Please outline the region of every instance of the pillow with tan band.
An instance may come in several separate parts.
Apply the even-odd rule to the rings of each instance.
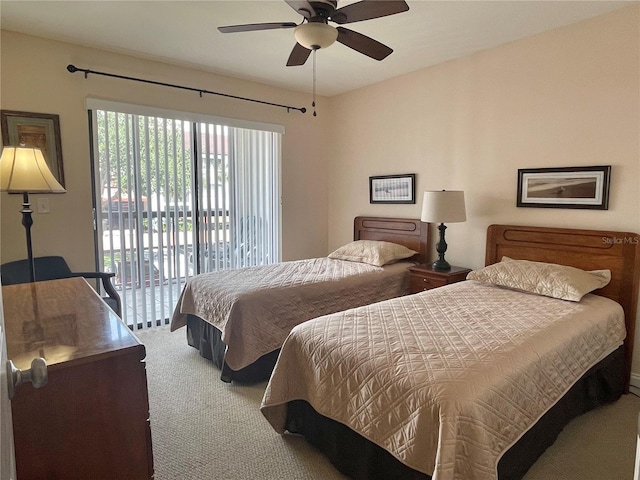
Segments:
[[[580,301],[585,294],[605,286],[610,282],[611,276],[610,270],[602,270],[586,271],[573,267],[555,264],[522,260],[514,260],[504,256],[500,262],[469,273],[467,279],[476,280],[482,282],[565,300]]]
[[[414,256],[417,252],[401,245],[390,242],[369,240],[357,240],[343,246],[328,255],[329,258],[365,263],[377,266],[381,266]]]

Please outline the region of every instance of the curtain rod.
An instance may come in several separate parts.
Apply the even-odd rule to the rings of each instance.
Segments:
[[[185,90],[198,92],[201,98],[204,93],[215,95],[241,100],[263,104],[283,108],[289,112],[291,110],[296,110],[302,113],[306,113],[306,107],[301,108],[279,104],[228,94],[190,87],[144,79],[103,72],[102,72],[79,68],[71,64],[67,65],[67,70],[71,73],[80,72],[84,72],[85,80],[89,74],[101,75],[116,78],[163,86]]]

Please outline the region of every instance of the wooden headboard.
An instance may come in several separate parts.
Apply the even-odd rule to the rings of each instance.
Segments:
[[[403,245],[420,253],[416,258],[417,263],[427,263],[431,250],[431,245],[430,224],[422,222],[418,219],[394,218],[370,217],[359,216],[354,219],[354,240],[375,240],[392,242]]]
[[[485,261],[486,265],[499,262],[503,256],[518,259],[561,264],[588,270],[607,269],[611,270],[611,281],[607,286],[592,293],[607,297],[619,303],[624,309],[627,334],[625,341],[626,383],[628,389],[630,377],[636,318],[640,270],[640,234],[624,232],[503,225],[490,225],[487,231],[486,256]]]

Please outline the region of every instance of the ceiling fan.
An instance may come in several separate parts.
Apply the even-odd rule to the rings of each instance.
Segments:
[[[296,0],[284,0],[287,4],[304,17],[301,23],[285,22],[263,23],[226,26],[217,27],[221,33],[229,33],[276,29],[295,29],[294,34],[297,42],[292,51],[287,62],[287,66],[298,66],[304,64],[312,51],[330,46],[336,41],[376,60],[382,60],[393,52],[391,48],[369,37],[352,30],[342,27],[335,27],[328,24],[329,21],[342,25],[397,14],[410,9],[405,1],[393,0],[389,1],[371,0],[365,0],[350,4],[341,8],[337,8],[337,0],[322,0],[318,1]]]

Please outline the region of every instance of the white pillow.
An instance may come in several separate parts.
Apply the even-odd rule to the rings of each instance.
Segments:
[[[329,258],[365,263],[377,266],[381,266],[414,256],[417,252],[401,245],[390,242],[369,240],[357,240],[344,245],[328,255]]]
[[[555,264],[522,260],[514,260],[504,256],[501,262],[491,265],[479,270],[470,272],[466,278],[469,279],[560,299],[575,301],[580,301],[585,294],[605,286],[610,282],[611,276],[610,270],[602,270],[586,271],[573,267]]]

